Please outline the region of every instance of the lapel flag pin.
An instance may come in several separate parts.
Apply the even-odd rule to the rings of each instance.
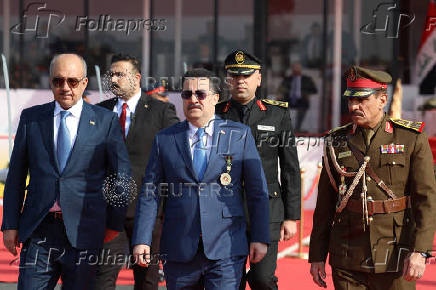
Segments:
[[[225,131],[224,130],[220,130],[220,134],[225,134]]]
[[[95,122],[91,120],[90,121],[89,123],[92,125],[95,125]]]
[[[147,108],[149,107],[148,104],[144,104],[144,107]]]

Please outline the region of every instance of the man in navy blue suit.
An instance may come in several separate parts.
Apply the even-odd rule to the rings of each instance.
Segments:
[[[4,208],[2,228],[5,246],[13,255],[17,255],[17,247],[22,243],[18,284],[18,289],[54,289],[59,278],[63,280],[63,289],[92,289],[95,278],[97,254],[103,245],[103,241],[112,239],[122,230],[127,205],[125,201],[129,199],[128,184],[123,184],[123,179],[129,184],[130,172],[130,165],[119,122],[116,114],[105,109],[82,102],[82,95],[87,85],[86,64],[83,58],[75,54],[61,54],[54,57],[50,65],[50,83],[55,101],[23,110],[17,131],[4,193]],[[119,181],[116,188],[107,185],[103,196],[103,185],[105,178]],[[110,205],[106,200],[116,200],[117,204]],[[29,183],[26,189],[26,179],[29,173]]]
[[[238,289],[242,273],[242,267],[245,261],[244,257],[249,254],[251,263],[259,262],[266,253],[269,240],[269,215],[267,186],[259,155],[249,128],[243,124],[224,120],[215,116],[215,106],[219,98],[217,82],[212,73],[203,69],[195,69],[186,73],[183,79],[183,90],[181,94],[186,120],[161,131],[156,135],[138,203],[133,238],[134,254],[139,264],[146,266],[150,259],[150,247],[153,227],[160,199],[165,197],[164,221],[160,252],[164,265],[164,270],[168,289]],[[250,246],[247,240],[242,192],[242,183],[247,193],[247,202],[251,225]]]

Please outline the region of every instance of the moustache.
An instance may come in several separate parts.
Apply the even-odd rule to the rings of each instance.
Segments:
[[[187,109],[189,110],[194,109],[198,108],[196,109],[202,109],[202,106],[199,104],[190,104],[191,105],[188,105]]]
[[[353,111],[352,110],[351,115],[356,116],[364,117],[364,114],[362,112],[358,111]]]

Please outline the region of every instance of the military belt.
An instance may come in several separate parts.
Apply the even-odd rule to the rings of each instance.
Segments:
[[[368,215],[381,214],[386,214],[390,213],[399,212],[411,207],[410,198],[409,196],[405,196],[400,198],[395,199],[383,200],[367,200]],[[350,199],[347,204],[346,209],[352,212],[358,213],[362,213],[362,200]]]

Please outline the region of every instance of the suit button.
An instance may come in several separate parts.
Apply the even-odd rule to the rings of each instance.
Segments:
[[[277,196],[277,192],[274,192],[274,195]]]
[[[371,177],[367,176],[366,179],[367,182],[371,181]]]
[[[370,217],[368,218],[370,223],[371,222],[373,221],[373,217]]]

